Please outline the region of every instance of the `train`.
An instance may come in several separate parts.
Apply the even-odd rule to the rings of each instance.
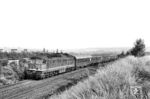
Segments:
[[[28,68],[26,71],[26,74],[27,78],[32,79],[43,79],[47,78],[60,74],[68,72],[73,71],[80,68],[84,68],[91,65],[92,64],[103,62],[108,62],[108,61],[116,59],[116,56],[103,57],[103,56],[86,57],[80,58],[74,56],[64,57],[56,57],[46,58],[34,56],[35,57],[30,57],[30,60]]]

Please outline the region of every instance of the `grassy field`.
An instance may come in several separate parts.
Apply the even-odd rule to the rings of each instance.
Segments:
[[[141,58],[136,58],[132,56],[130,56],[123,59],[121,59],[117,61],[112,64],[105,66],[107,67],[103,69],[99,69],[95,75],[93,76],[91,76],[87,79],[81,82],[62,93],[60,93],[56,95],[50,97],[49,99],[135,99],[133,95],[131,94],[130,90],[130,86],[137,85],[139,85],[145,88],[145,93],[147,90],[147,93],[149,89],[150,73],[150,57],[146,56]]]

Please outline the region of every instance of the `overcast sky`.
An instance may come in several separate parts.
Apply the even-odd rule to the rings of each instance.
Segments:
[[[1,0],[0,3],[0,47],[13,47],[32,48],[36,48],[43,49],[41,48],[54,49],[70,49],[83,48],[120,47],[132,47],[136,39],[140,38],[144,39],[146,46],[150,46],[150,1],[148,0]]]

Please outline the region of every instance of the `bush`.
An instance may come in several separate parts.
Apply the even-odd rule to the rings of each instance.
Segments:
[[[20,80],[24,79],[25,74],[24,76],[24,70],[23,72],[22,67],[21,69],[19,64],[18,66],[15,62],[11,62],[13,63],[10,63],[10,65],[12,69],[16,74],[16,79]]]

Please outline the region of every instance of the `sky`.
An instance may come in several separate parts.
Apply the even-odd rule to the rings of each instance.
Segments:
[[[146,46],[150,46],[150,35],[149,37],[150,31],[150,0],[0,0],[0,47],[13,47],[29,48],[44,49],[42,48],[51,49],[68,49],[91,48],[100,48],[123,47],[132,47],[136,39],[140,38],[144,39]]]

